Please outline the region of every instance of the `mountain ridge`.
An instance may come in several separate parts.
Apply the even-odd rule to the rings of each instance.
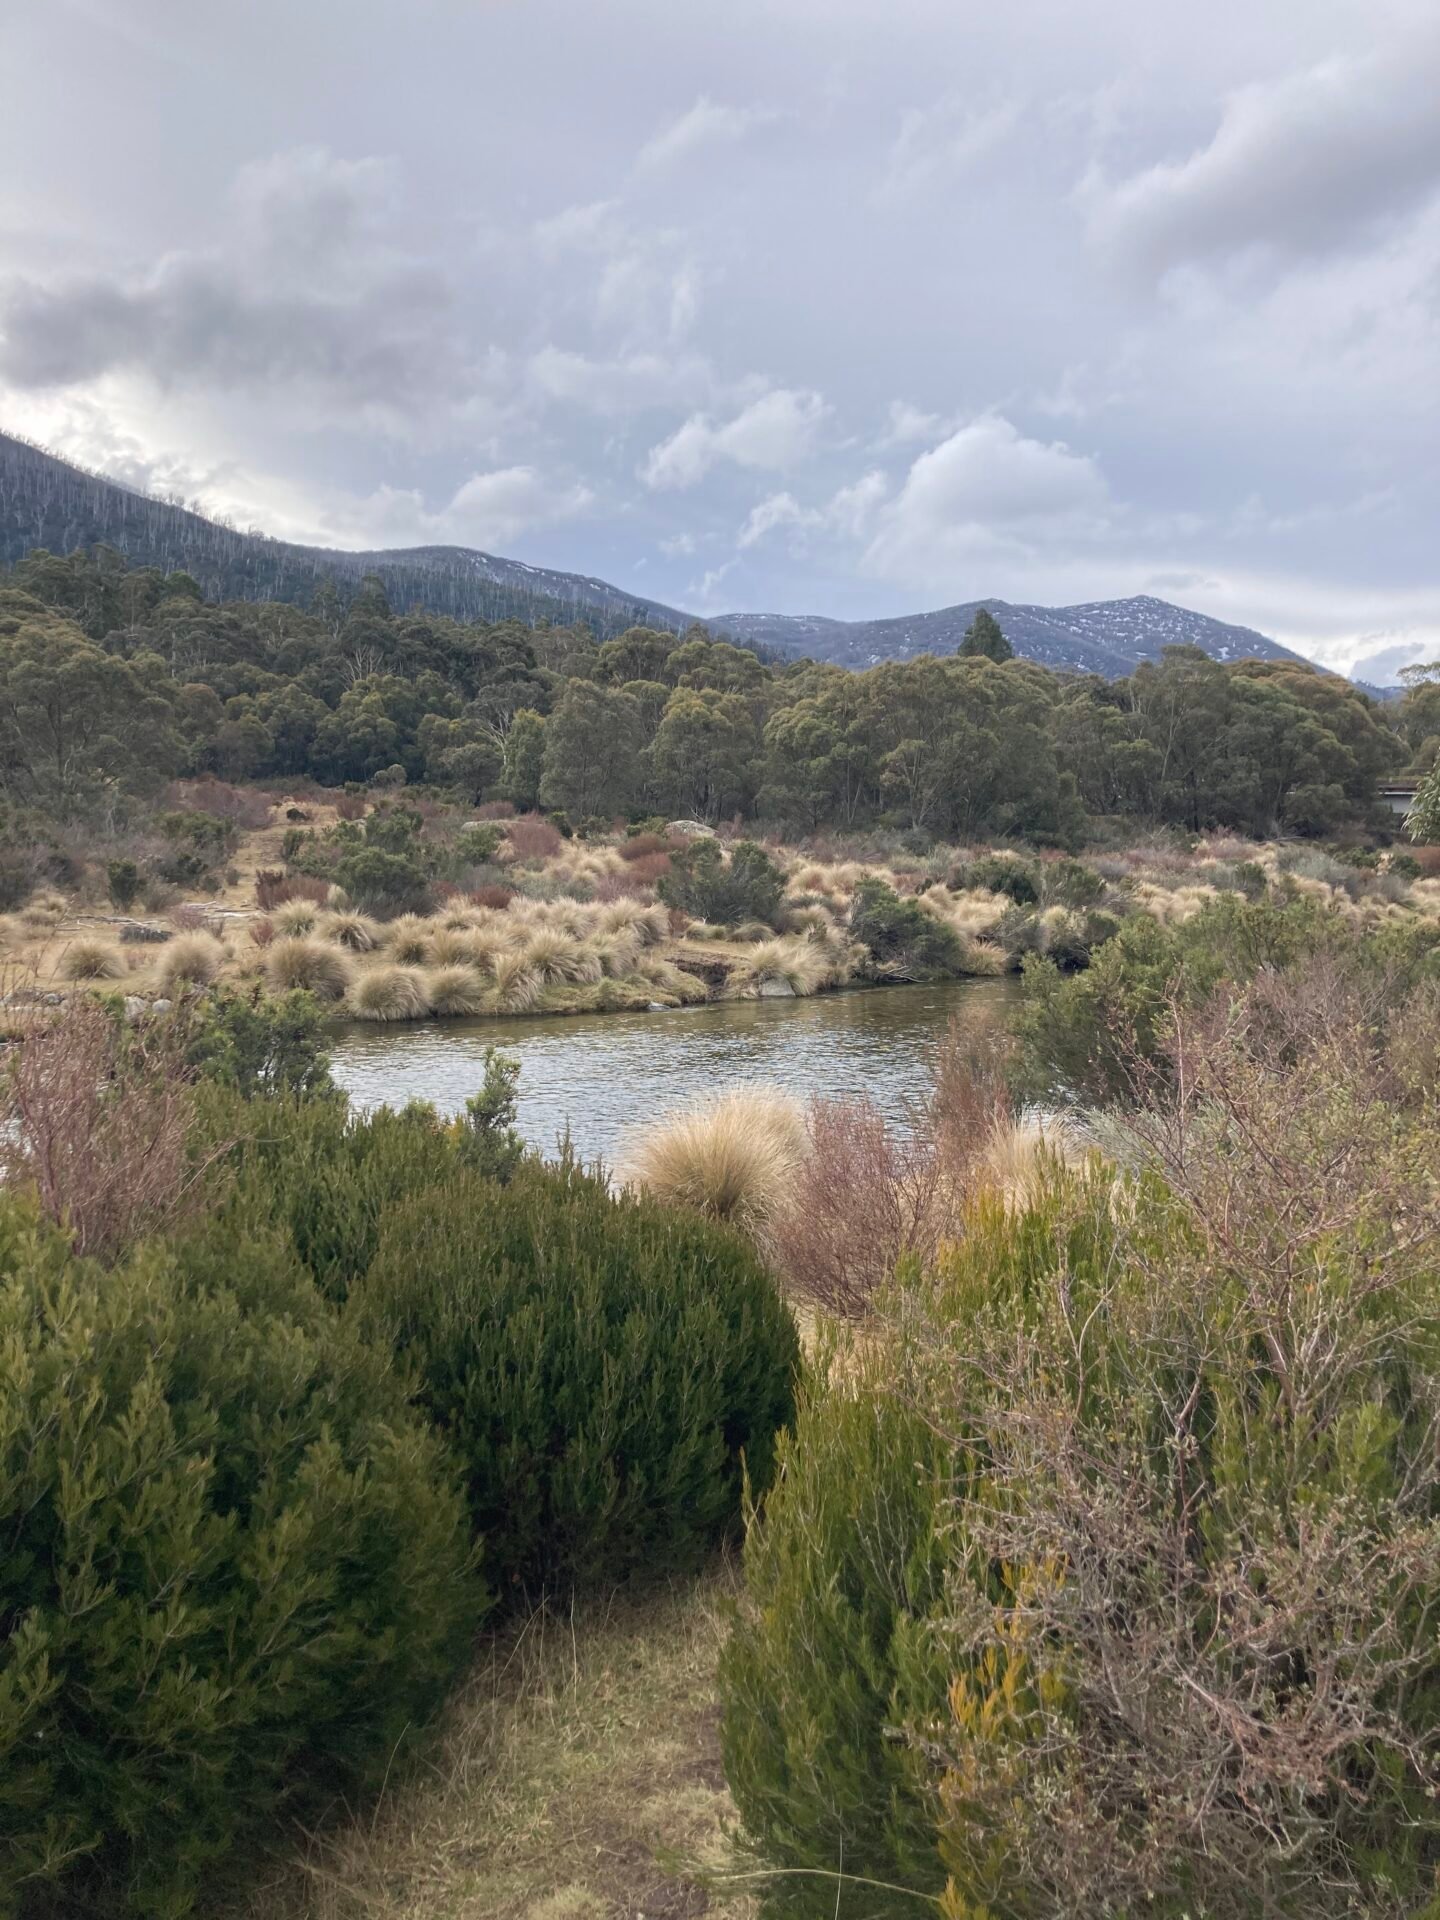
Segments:
[[[1017,654],[1057,670],[1122,677],[1172,644],[1192,644],[1221,661],[1248,657],[1313,662],[1252,629],[1227,624],[1148,595],[1053,608],[986,597],[920,613],[855,622],[825,616],[734,613],[703,618],[589,575],[541,567],[471,548],[444,545],[355,551],[284,542],[257,530],[242,531],[172,498],[167,500],[60,458],[24,439],[0,432],[0,563],[11,564],[35,546],[61,553],[102,543],[119,550],[129,563],[189,572],[209,598],[305,602],[324,579],[355,588],[367,572],[379,574],[393,604],[460,618],[564,624],[586,620],[603,639],[639,623],[682,632],[694,623],[740,644],[789,658],[807,657],[856,669],[925,652],[954,653],[976,611],[985,606],[997,617]]]

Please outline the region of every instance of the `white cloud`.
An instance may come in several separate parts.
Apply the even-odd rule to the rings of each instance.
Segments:
[[[583,515],[594,503],[592,491],[581,483],[552,483],[531,466],[520,465],[471,475],[440,509],[429,508],[418,490],[381,487],[365,498],[332,505],[327,517],[330,538],[341,538],[346,545],[459,544],[501,549],[530,529]]]
[[[1226,97],[1213,139],[1181,161],[1161,161],[1113,184],[1094,174],[1081,190],[1093,236],[1102,246],[1149,274],[1159,275],[1182,262],[1221,259],[1257,250],[1290,257],[1322,254],[1360,242],[1440,190],[1440,32],[1432,22],[1414,35],[1393,34],[1379,52],[1328,59],[1277,79],[1245,84]]]
[[[812,452],[821,426],[830,410],[819,393],[781,388],[769,391],[746,406],[727,423],[717,426],[706,413],[692,415],[669,437],[652,448],[641,472],[647,485],[658,490],[689,488],[700,482],[718,461],[726,460],[747,469],[778,472],[797,465]]]
[[[886,426],[874,444],[877,450],[887,450],[934,440],[948,430],[949,424],[942,415],[926,411],[904,400],[892,400],[889,405]]]
[[[875,469],[837,491],[823,508],[805,508],[790,491],[781,491],[765,497],[752,508],[738,535],[737,546],[742,549],[753,547],[773,531],[787,528],[800,533],[819,529],[835,535],[856,539],[862,537],[889,488],[885,475]]]
[[[697,547],[697,542],[694,535],[688,532],[683,532],[660,540],[659,545],[662,552],[671,557],[694,555]]]
[[[948,95],[927,108],[911,109],[902,115],[900,129],[888,152],[885,172],[876,189],[876,198],[883,201],[905,198],[925,188],[952,179],[1003,142],[1018,125],[1022,106],[1018,100],[1003,101],[981,110],[959,95]]]
[[[642,168],[660,168],[686,158],[698,149],[718,143],[740,142],[753,128],[771,123],[778,117],[774,110],[716,103],[702,93],[688,110],[669,122],[641,149],[637,163]]]
[[[952,579],[954,562],[1022,551],[1034,545],[1092,535],[1103,524],[1109,493],[1096,463],[1059,442],[1046,443],[1025,437],[1005,417],[991,413],[963,427],[915,460],[896,499],[881,515],[879,528],[863,560],[868,571],[918,587]]]
[[[695,599],[700,612],[717,612],[716,596],[718,588],[735,567],[738,562],[731,560],[707,571],[688,590]]]

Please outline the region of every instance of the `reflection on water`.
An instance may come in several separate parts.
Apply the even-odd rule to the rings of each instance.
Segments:
[[[667,1013],[418,1023],[390,1028],[348,1025],[339,1031],[334,1050],[334,1076],[361,1108],[423,1099],[455,1114],[480,1084],[485,1047],[494,1045],[521,1059],[519,1124],[528,1141],[549,1152],[568,1126],[580,1157],[615,1163],[625,1134],[708,1092],[744,1082],[776,1086],[799,1096],[869,1094],[888,1115],[902,1118],[907,1104],[925,1093],[937,1043],[953,1017],[981,1043],[1004,1019],[1016,989],[1010,981],[964,981],[938,985],[835,993],[810,998],[721,1002]]]

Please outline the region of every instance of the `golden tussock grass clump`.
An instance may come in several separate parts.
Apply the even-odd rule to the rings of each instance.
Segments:
[[[31,896],[19,910],[18,917],[23,926],[32,931],[48,931],[63,919],[68,909],[67,903],[63,896],[51,890],[45,890]]]
[[[427,975],[427,988],[431,1009],[439,1017],[461,1018],[479,1016],[489,1010],[489,995],[485,984],[474,968],[463,964],[441,966],[433,969]]]
[[[366,953],[374,951],[383,943],[384,931],[379,923],[365,914],[352,910],[326,913],[318,922],[316,930],[321,937],[354,953]]]
[[[406,966],[424,965],[432,958],[434,930],[429,921],[418,915],[404,915],[391,922],[386,934],[385,949],[394,963]]]
[[[698,1004],[708,997],[704,984],[688,971],[661,957],[653,955],[641,955],[628,979],[633,982],[643,982],[657,999],[678,1001],[682,1004]]]
[[[1008,1207],[1021,1212],[1037,1203],[1060,1168],[1082,1166],[1089,1157],[1098,1160],[1060,1119],[999,1116],[989,1130],[983,1146],[971,1166],[975,1187],[995,1193]]]
[[[607,933],[597,932],[589,937],[589,949],[600,964],[602,978],[621,978],[635,970],[641,950],[638,938],[630,931]]]
[[[984,890],[972,890],[947,898],[932,891],[921,897],[920,904],[928,910],[936,911],[959,933],[977,939],[991,931],[1003,917],[1010,904],[1006,897]]]
[[[492,968],[496,1011],[519,1013],[531,1011],[539,1003],[544,991],[544,978],[528,963],[524,955],[517,951],[505,951],[495,955]]]
[[[1010,970],[1010,960],[1002,950],[984,942],[963,937],[957,969],[962,976],[976,978],[997,978]]]
[[[437,966],[451,966],[468,964],[466,956],[469,950],[469,944],[475,930],[473,927],[451,928],[440,922],[430,937],[428,956],[430,963]]]
[[[305,990],[324,1000],[337,1000],[343,997],[353,978],[352,963],[343,950],[321,939],[291,937],[275,941],[264,954],[265,982],[272,992]]]
[[[762,1229],[788,1195],[807,1148],[803,1111],[792,1098],[766,1089],[738,1088],[671,1116],[630,1142],[623,1164],[623,1179],[665,1203],[692,1208],[711,1217],[733,1223],[748,1231]]]
[[[295,899],[286,902],[274,910],[270,916],[278,933],[293,936],[305,936],[315,932],[322,916],[321,909],[317,903],[308,899]]]
[[[167,994],[181,987],[209,985],[215,980],[228,956],[226,948],[212,935],[203,932],[178,936],[163,948],[158,970],[158,979]]]
[[[801,937],[771,939],[754,947],[731,975],[731,985],[738,993],[757,993],[767,985],[784,987],[799,997],[809,996],[834,983],[839,963],[820,943]]]
[[[425,1017],[431,1010],[426,978],[417,968],[398,964],[381,963],[361,972],[352,985],[346,1000],[346,1008],[356,1018],[380,1022],[411,1020]]]
[[[601,964],[597,956],[574,938],[559,929],[541,926],[535,930],[523,951],[523,960],[545,983],[558,982],[592,984],[601,977]]]
[[[1140,880],[1135,887],[1135,897],[1142,908],[1163,925],[1182,925],[1220,896],[1216,889],[1208,886],[1190,885],[1168,889]]]
[[[73,982],[121,979],[127,972],[126,960],[119,947],[107,941],[83,937],[70,942],[61,953],[55,969],[56,977]]]
[[[440,928],[447,932],[462,932],[472,930],[480,924],[483,918],[483,910],[473,907],[451,907],[435,917]]]

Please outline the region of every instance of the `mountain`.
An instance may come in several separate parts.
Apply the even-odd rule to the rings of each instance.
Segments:
[[[1165,646],[1190,643],[1221,661],[1251,658],[1299,660],[1303,657],[1251,629],[1227,624],[1147,595],[1057,608],[1012,604],[999,599],[978,600],[922,614],[860,622],[845,622],[814,617],[736,614],[717,617],[708,623],[714,630],[788,654],[801,654],[858,669],[886,660],[955,652],[977,611],[984,606],[994,615],[1017,654],[1055,669],[1099,674],[1111,679],[1128,675],[1143,660],[1157,660]]]
[[[538,567],[468,548],[446,546],[355,552],[288,543],[207,518],[176,499],[157,498],[66,462],[23,440],[0,434],[0,564],[11,564],[36,546],[62,554],[103,542],[135,564],[189,572],[209,598],[307,603],[319,582],[332,578],[343,597],[370,571],[379,575],[395,608],[420,607],[457,618],[567,624],[584,619],[604,638],[637,623],[683,632],[697,617],[593,577]],[[954,652],[980,606],[989,607],[1018,654],[1056,669],[1122,677],[1170,644],[1192,643],[1221,661],[1252,657],[1298,660],[1302,657],[1248,628],[1231,626],[1149,596],[1057,608],[978,600],[926,613],[856,623],[822,617],[736,613],[704,620],[711,631],[758,650],[863,668],[882,660]]]
[[[542,568],[467,548],[443,546],[356,552],[284,542],[205,517],[176,499],[157,498],[62,460],[22,440],[0,433],[0,564],[11,564],[38,546],[63,555],[101,542],[121,552],[131,564],[190,573],[208,598],[307,603],[318,582],[330,577],[345,597],[369,571],[380,575],[394,608],[417,606],[463,620],[571,623],[583,618],[606,637],[638,623],[683,632],[693,616],[587,576]]]

